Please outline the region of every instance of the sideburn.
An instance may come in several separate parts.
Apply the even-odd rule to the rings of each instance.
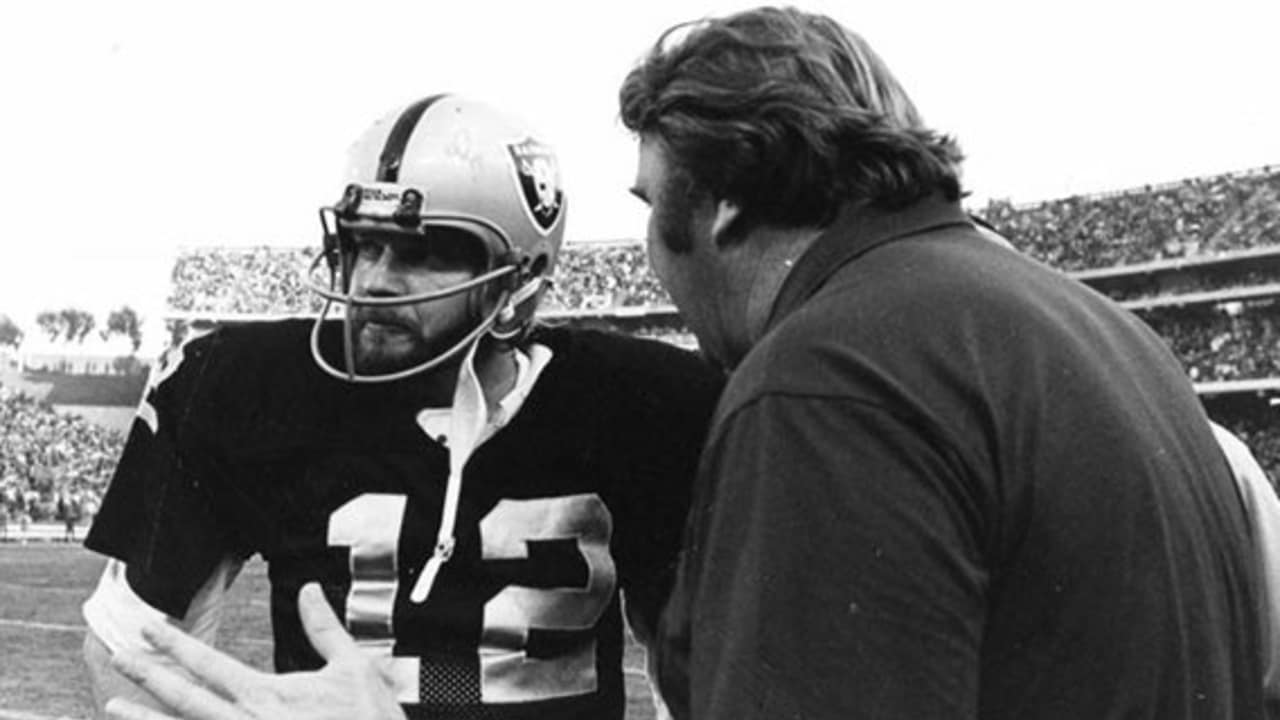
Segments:
[[[686,254],[692,250],[695,231],[695,212],[698,206],[709,199],[707,193],[699,187],[690,174],[684,171],[677,171],[672,173],[662,191],[662,202],[657,206],[654,219],[659,236],[668,250],[676,254]]]

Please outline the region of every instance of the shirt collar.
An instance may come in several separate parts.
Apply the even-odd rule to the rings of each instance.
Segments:
[[[946,200],[935,193],[899,211],[884,211],[865,204],[848,204],[841,211],[834,222],[822,232],[802,255],[785,280],[773,306],[765,331],[773,327],[816,293],[838,269],[865,253],[895,239],[947,226],[970,225],[971,221],[958,203]]]
[[[475,365],[476,344],[468,350],[460,369],[452,405],[446,408],[425,408],[419,414],[418,423],[430,437],[445,440],[454,455],[463,459],[516,415],[552,357],[552,351],[546,346],[534,343],[527,348],[527,353],[517,348],[512,351],[517,367],[515,383],[511,390],[497,402],[494,411],[490,412]]]

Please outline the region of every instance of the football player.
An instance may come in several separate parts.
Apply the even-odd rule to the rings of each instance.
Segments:
[[[671,581],[698,451],[722,379],[695,355],[655,341],[538,325],[533,318],[562,243],[566,206],[555,155],[521,123],[483,104],[456,95],[437,95],[395,109],[354,144],[342,200],[322,210],[326,308],[318,319],[227,326],[172,350],[154,373],[86,546],[110,557],[99,585],[83,608],[90,629],[85,649],[98,700],[137,691],[109,665],[112,653],[147,651],[142,628],[160,618],[200,638],[212,640],[227,587],[246,558],[259,554],[269,563],[275,668],[281,672],[318,668],[323,660],[305,637],[296,602],[300,587],[315,581],[358,645],[385,669],[409,718],[622,718],[624,710],[622,590],[631,624],[643,638],[653,626]]]

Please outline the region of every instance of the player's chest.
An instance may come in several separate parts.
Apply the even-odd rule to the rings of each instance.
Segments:
[[[260,469],[276,490],[271,502],[285,519],[265,534],[260,550],[270,563],[278,634],[297,637],[295,622],[279,610],[290,606],[300,584],[319,579],[352,635],[365,646],[391,656],[404,702],[448,702],[494,698],[529,700],[581,695],[597,688],[596,626],[614,602],[618,573],[611,549],[614,529],[608,482],[585,456],[551,450],[522,459],[508,456],[501,447],[483,448],[469,459],[451,500],[449,455],[440,447],[378,448],[372,452],[348,446]],[[436,695],[435,683],[420,680],[437,672],[463,678],[464,696]],[[447,558],[431,568],[441,537],[452,539]],[[556,683],[530,681],[553,667]]]
[[[504,526],[510,525],[509,514],[524,512],[513,508],[539,506],[552,515],[580,515],[582,511],[574,501],[556,499],[595,494],[605,504],[611,503],[620,472],[598,461],[601,454],[577,452],[563,445],[544,445],[494,437],[459,462],[446,446],[423,436],[407,434],[367,443],[358,438],[262,453],[230,454],[224,475],[238,478],[232,504],[239,507],[243,533],[262,551],[315,543],[319,534],[360,535],[397,533],[397,544],[412,547],[433,544],[444,512],[460,534],[477,534],[487,520],[501,519]]]

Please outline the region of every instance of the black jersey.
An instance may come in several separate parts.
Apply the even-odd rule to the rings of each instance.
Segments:
[[[223,557],[260,554],[269,562],[276,666],[281,671],[314,668],[322,661],[306,641],[296,610],[296,593],[305,582],[317,581],[358,642],[389,655],[409,714],[436,717],[623,717],[622,624],[617,589],[625,589],[630,610],[654,623],[669,586],[701,442],[720,378],[693,355],[667,345],[591,331],[541,330],[534,338],[554,353],[514,420],[472,453],[463,471],[452,558],[441,569],[425,602],[411,602],[410,591],[435,545],[449,471],[449,448],[418,425],[424,403],[412,379],[377,385],[348,384],[323,374],[310,360],[304,320],[222,329],[175,350],[148,391],[86,545],[127,563],[129,583],[145,601],[173,616],[182,616],[195,593]]]

